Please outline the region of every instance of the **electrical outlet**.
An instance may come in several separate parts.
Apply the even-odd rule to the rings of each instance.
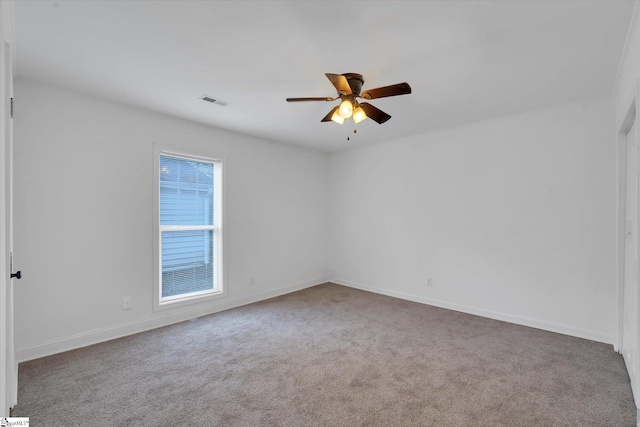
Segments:
[[[426,286],[430,287],[433,286],[433,281],[431,277],[428,277],[426,282]]]
[[[125,310],[127,310],[132,309],[133,305],[132,298],[132,296],[126,296],[124,297],[123,298],[122,309]]]

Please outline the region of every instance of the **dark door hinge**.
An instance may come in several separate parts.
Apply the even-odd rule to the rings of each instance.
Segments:
[[[10,113],[12,119],[14,116],[14,100],[12,97],[10,100]]]

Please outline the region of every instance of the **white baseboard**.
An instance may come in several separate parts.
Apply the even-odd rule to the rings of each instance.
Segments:
[[[17,349],[16,356],[18,362],[23,362],[87,346],[181,322],[253,303],[325,283],[328,279],[322,278],[291,285],[241,297],[220,299],[203,307],[182,310],[178,312],[160,312],[148,319],[89,331],[63,338],[50,341],[36,345]]]
[[[337,278],[330,278],[330,282],[349,287],[402,299],[429,305],[470,314],[520,325],[576,337],[613,345],[616,342],[615,337],[599,333],[547,322],[496,312],[471,307],[423,297],[387,289],[374,287]]]

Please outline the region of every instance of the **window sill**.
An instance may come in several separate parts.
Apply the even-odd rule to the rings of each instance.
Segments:
[[[190,306],[198,304],[203,304],[226,297],[226,292],[222,291],[216,291],[202,295],[195,295],[162,302],[156,301],[154,304],[153,311],[155,312],[176,309],[186,306]]]

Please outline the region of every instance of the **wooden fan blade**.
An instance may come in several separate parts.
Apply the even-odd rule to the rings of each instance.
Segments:
[[[344,95],[348,95],[352,93],[351,87],[350,87],[348,82],[345,76],[337,74],[325,73],[327,77],[335,87],[339,94]]]
[[[381,124],[389,120],[391,116],[379,109],[368,103],[364,102],[359,104],[365,112],[367,116],[379,124]]]
[[[323,97],[305,97],[301,98],[287,98],[286,101],[289,102],[294,102],[313,101],[332,101],[336,99],[337,98]]]
[[[361,97],[365,99],[374,99],[393,96],[408,94],[412,92],[411,88],[408,83],[404,82],[398,84],[367,90],[362,93]]]
[[[336,111],[338,110],[339,106],[335,106],[321,121],[322,122],[326,122],[331,121],[331,118]]]

